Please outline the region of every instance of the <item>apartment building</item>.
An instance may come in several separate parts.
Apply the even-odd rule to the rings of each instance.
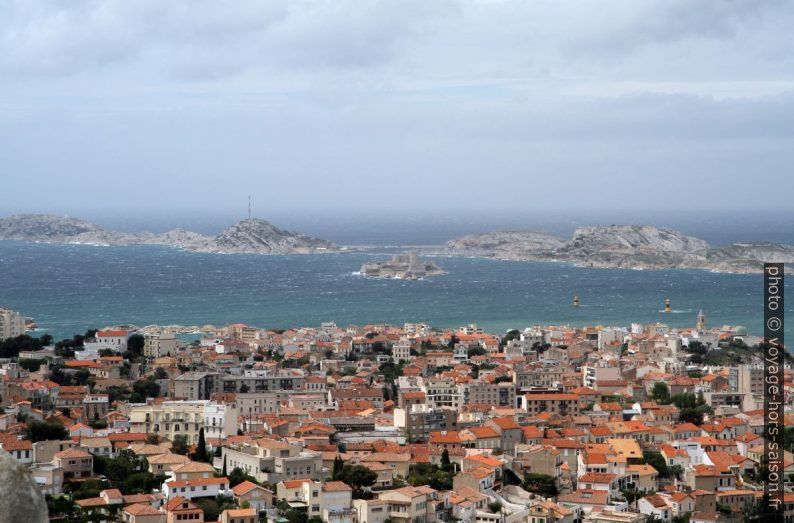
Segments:
[[[166,356],[170,356],[176,353],[178,346],[178,341],[173,334],[146,334],[144,340],[144,349],[143,347],[144,356],[154,359]]]
[[[516,408],[516,391],[515,384],[511,382],[492,383],[476,380],[460,385],[463,404],[486,404]]]
[[[423,389],[428,405],[435,408],[442,407],[451,407],[459,410],[462,406],[463,402],[463,396],[454,378],[432,377],[425,380]]]
[[[245,370],[241,376],[225,375],[221,376],[221,384],[218,392],[238,392],[242,391],[249,392],[294,391],[305,391],[306,375],[302,370],[292,369],[281,369],[279,370]]]
[[[621,379],[620,367],[602,366],[582,366],[583,386],[596,389],[599,381],[615,381]]]
[[[240,415],[247,417],[254,417],[260,414],[269,413],[274,413],[279,411],[283,402],[285,403],[289,401],[290,393],[285,391],[276,391],[272,392],[258,392],[236,393],[236,400]]]
[[[88,420],[102,419],[109,413],[109,396],[106,394],[88,394],[83,397],[82,404],[85,418]]]
[[[522,396],[522,409],[526,410],[528,414],[532,415],[544,412],[548,412],[561,415],[559,416],[575,415],[579,413],[578,395],[574,394],[558,393],[530,393]]]
[[[304,451],[301,447],[283,442],[269,439],[261,439],[251,443],[245,443],[223,447],[223,458],[226,462],[227,470],[239,468],[259,481],[272,484],[285,480],[318,478],[322,473],[322,452]]]
[[[225,405],[204,400],[195,401],[166,401],[159,404],[151,403],[131,406],[129,413],[131,432],[141,432],[157,434],[171,440],[178,435],[186,436],[189,444],[197,443],[200,429],[204,427],[205,437],[216,437],[221,438],[236,434],[237,428],[237,409]]]
[[[428,440],[431,432],[436,431],[454,431],[457,427],[458,411],[451,407],[444,407],[434,408],[426,403],[413,404],[404,408],[398,408],[394,410],[394,427],[406,431],[410,436],[412,442],[423,442]]]
[[[214,372],[187,372],[178,376],[171,381],[171,390],[169,394],[171,398],[182,400],[194,401],[199,400],[209,400],[214,393],[222,391],[220,382],[221,374]]]
[[[0,341],[19,336],[25,334],[26,330],[25,325],[25,317],[20,313],[4,307],[0,307]]]

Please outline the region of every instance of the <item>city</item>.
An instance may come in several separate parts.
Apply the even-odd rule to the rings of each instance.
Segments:
[[[1,392],[0,447],[32,475],[53,520],[146,522],[197,521],[247,522],[422,523],[461,521],[476,523],[637,523],[649,521],[710,523],[740,521],[759,513],[765,502],[761,476],[764,437],[762,339],[740,326],[709,326],[702,310],[689,328],[673,328],[661,323],[625,326],[534,326],[497,335],[472,324],[455,329],[436,329],[426,324],[339,326],[333,323],[275,331],[242,324],[203,327],[189,339],[178,327],[111,326],[59,341],[25,335],[27,318],[9,309],[0,309]],[[794,519],[792,435],[794,420],[787,414],[785,519]],[[793,403],[791,359],[786,359],[786,413]]]

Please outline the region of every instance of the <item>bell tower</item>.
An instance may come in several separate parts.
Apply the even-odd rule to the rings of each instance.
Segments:
[[[696,329],[699,331],[705,330],[706,326],[706,318],[701,308],[697,316]]]

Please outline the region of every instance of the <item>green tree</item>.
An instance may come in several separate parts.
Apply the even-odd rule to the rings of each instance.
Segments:
[[[228,476],[230,487],[234,487],[245,481],[249,481],[256,484],[260,483],[253,477],[247,474],[241,469],[236,466]]]
[[[76,504],[69,496],[63,495],[56,496],[46,495],[46,500],[49,514],[51,518],[55,519],[54,516],[60,516],[68,520],[73,518],[74,515],[77,508]]]
[[[25,437],[32,442],[51,440],[61,440],[68,439],[69,433],[67,429],[59,422],[55,420],[41,421],[31,420],[27,425],[25,429]]]
[[[144,380],[139,380],[133,383],[133,390],[129,400],[134,403],[141,403],[145,402],[147,398],[152,398],[160,396],[160,385],[150,377]]]
[[[549,475],[536,473],[524,473],[523,489],[528,491],[546,497],[555,497],[558,493],[555,478]]]
[[[639,491],[633,485],[629,488],[623,489],[621,493],[626,501],[630,506],[634,504],[643,494],[643,492]]]
[[[480,346],[473,346],[468,348],[467,353],[467,357],[470,358],[477,356],[487,355],[487,353],[488,353],[486,349]]]
[[[442,451],[441,460],[441,468],[446,471],[450,471],[452,467],[450,458],[448,450],[446,448]]]
[[[437,490],[451,490],[455,473],[451,470],[446,470],[431,463],[418,463],[409,466],[409,473],[406,481],[413,486],[427,485]]]
[[[365,487],[370,487],[377,481],[377,473],[366,467],[359,465],[349,465],[345,464],[340,474],[339,480],[347,484],[355,490],[360,491]]]
[[[187,455],[189,450],[187,436],[183,435],[176,435],[173,440],[172,443],[171,451],[176,454]]]
[[[656,382],[652,389],[651,396],[653,400],[660,404],[664,404],[669,403],[670,397],[669,389],[666,383],[662,382]]]
[[[654,450],[646,450],[642,452],[645,463],[653,467],[659,474],[659,478],[667,478],[671,476],[665,459],[661,452]]]
[[[204,432],[204,428],[202,426],[199,430],[199,436],[196,451],[193,457],[194,461],[209,463],[212,461],[208,453],[205,438]]]
[[[24,334],[22,335],[0,341],[0,358],[10,358],[17,357],[20,351],[36,351],[41,349],[46,345],[45,340],[51,342],[52,338],[50,336],[37,338]]]
[[[344,466],[344,462],[338,454],[334,460],[332,478],[335,481],[340,480]]]
[[[402,365],[394,363],[391,360],[380,365],[379,368],[380,373],[384,376],[386,383],[394,383],[398,377],[402,376]]]
[[[143,350],[145,341],[144,337],[140,334],[133,334],[128,338],[127,345],[127,351],[136,357],[139,357],[143,355]]]
[[[209,498],[203,498],[195,500],[196,505],[200,507],[204,512],[204,521],[218,521],[219,516],[221,512],[221,508],[215,499]]]
[[[488,507],[491,513],[498,513],[502,510],[502,505],[499,501],[496,501],[488,503]]]

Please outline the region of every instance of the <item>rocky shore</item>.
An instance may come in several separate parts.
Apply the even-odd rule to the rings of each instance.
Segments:
[[[738,243],[714,249],[706,242],[675,230],[644,225],[578,226],[570,240],[535,231],[515,231],[493,232],[465,236],[446,243],[444,252],[451,255],[481,256],[507,260],[554,261],[573,263],[580,266],[603,268],[655,269],[690,268],[732,273],[757,273],[762,271],[764,262],[794,263],[794,246],[766,242]]]
[[[332,242],[277,228],[265,220],[253,219],[242,220],[213,237],[181,229],[175,229],[161,234],[147,233],[130,233],[108,230],[94,224],[74,218],[51,215],[23,214],[0,219],[0,240],[18,240],[39,242],[102,245],[163,245],[198,252],[266,254],[304,254],[320,252],[330,252],[340,250]]]

